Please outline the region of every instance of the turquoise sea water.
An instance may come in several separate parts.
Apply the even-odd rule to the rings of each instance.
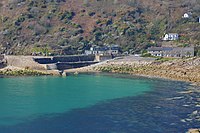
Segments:
[[[30,118],[45,114],[60,113],[68,111],[72,109],[85,107],[93,105],[97,103],[105,100],[125,97],[139,95],[147,91],[151,91],[151,84],[147,82],[140,80],[135,80],[98,75],[78,75],[80,76],[58,77],[29,77],[7,78],[0,78],[0,104],[1,108],[0,113],[0,124],[15,124],[21,122]]]
[[[196,86],[192,86],[187,83],[182,82],[148,78],[130,76],[126,75],[94,74],[87,75],[85,74],[81,75],[64,77],[26,77],[4,78],[0,78],[0,133],[139,133],[184,133],[190,128],[200,128],[200,123],[199,119],[200,113],[199,108],[200,100],[199,90],[193,93],[183,93],[189,90],[198,90],[200,88]]]

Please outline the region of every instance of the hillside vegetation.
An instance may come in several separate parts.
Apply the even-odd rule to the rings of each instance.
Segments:
[[[79,54],[92,45],[106,45],[117,44],[121,46],[123,51],[137,52],[150,46],[161,45],[174,45],[179,46],[200,45],[200,23],[198,23],[198,16],[200,16],[200,0],[1,0],[0,5],[0,53],[13,54],[20,54],[25,55],[34,52],[38,52],[58,54]],[[161,40],[164,34],[169,32],[175,32],[180,34],[180,41],[163,43]],[[190,18],[186,19],[182,18],[183,14],[187,12],[191,14]]]

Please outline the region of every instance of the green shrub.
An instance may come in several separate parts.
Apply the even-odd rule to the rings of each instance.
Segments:
[[[96,13],[91,11],[89,12],[88,13],[89,16],[94,16],[95,14]]]
[[[60,13],[59,16],[60,20],[65,20],[63,19],[71,20],[75,15],[75,13],[70,11],[65,11],[64,13]]]
[[[141,57],[154,57],[149,53],[145,53],[141,55],[143,56]]]

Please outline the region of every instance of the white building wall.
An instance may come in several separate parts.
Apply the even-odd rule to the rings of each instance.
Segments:
[[[178,34],[174,33],[168,33],[170,34],[165,34],[164,38],[162,39],[166,41],[169,40],[178,40],[179,36]]]
[[[189,18],[189,14],[187,13],[186,12],[183,16],[183,18]]]

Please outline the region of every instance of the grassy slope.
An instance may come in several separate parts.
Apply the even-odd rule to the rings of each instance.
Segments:
[[[0,51],[12,54],[29,54],[34,51],[46,52],[50,52],[58,54],[68,54],[81,53],[85,49],[87,49],[90,45],[95,44],[101,45],[106,44],[117,44],[121,45],[124,51],[131,49],[137,51],[151,45],[156,45],[151,41],[154,40],[159,41],[165,32],[177,32],[181,34],[181,40],[176,44],[178,45],[187,43],[199,45],[200,39],[199,34],[200,24],[196,23],[197,16],[200,15],[200,2],[195,0],[187,2],[187,0],[183,2],[180,0],[171,1],[167,0],[162,1],[160,0],[102,0],[95,1],[91,0],[62,0],[58,1],[42,0],[2,0],[0,6],[0,15],[1,19],[0,24]],[[181,18],[182,14],[189,11],[193,12],[193,18],[189,20],[184,20]],[[170,2],[173,8],[170,9],[171,15],[168,15]]]

